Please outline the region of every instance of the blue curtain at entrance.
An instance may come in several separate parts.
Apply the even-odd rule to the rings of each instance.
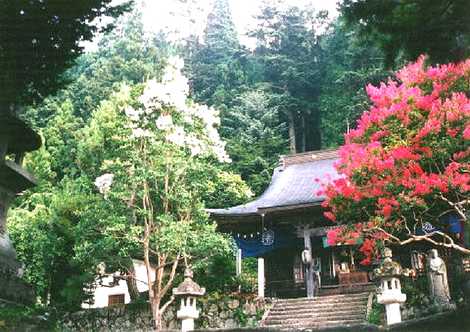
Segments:
[[[276,249],[295,246],[298,241],[294,234],[283,231],[274,230],[274,237],[271,245],[264,245],[262,242],[262,235],[256,236],[252,238],[247,238],[233,237],[236,243],[238,248],[242,250],[242,258],[251,257],[258,257],[262,256],[267,253]]]
[[[442,216],[440,220],[444,227],[443,229],[436,227],[429,223],[425,223],[425,229],[418,227],[416,231],[416,235],[423,235],[429,233],[433,231],[438,231],[440,230],[449,233],[455,234],[462,233],[463,231],[462,223],[457,215],[453,213],[449,213],[449,214]]]

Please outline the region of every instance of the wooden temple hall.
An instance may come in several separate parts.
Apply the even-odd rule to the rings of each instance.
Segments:
[[[241,267],[241,258],[258,257],[258,295],[281,298],[304,297],[351,292],[360,292],[370,288],[369,272],[360,265],[353,246],[329,246],[326,239],[327,231],[334,225],[324,217],[321,204],[325,197],[318,194],[321,188],[320,182],[330,181],[338,177],[334,164],[338,158],[336,150],[320,150],[306,153],[282,156],[279,165],[275,170],[270,185],[260,197],[248,203],[228,208],[208,210],[212,217],[217,223],[219,231],[231,234],[238,245],[237,268],[239,274]]]

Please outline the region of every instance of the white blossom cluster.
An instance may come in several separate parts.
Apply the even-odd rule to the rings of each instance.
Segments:
[[[220,123],[219,115],[216,109],[194,103],[188,102],[189,87],[187,78],[181,72],[184,64],[182,59],[175,57],[169,60],[168,65],[165,69],[162,80],[158,81],[154,79],[148,80],[143,92],[139,99],[143,106],[142,110],[126,107],[125,113],[131,121],[132,138],[153,137],[152,133],[148,128],[151,121],[155,124],[156,129],[162,131],[167,141],[179,146],[188,148],[193,156],[213,154],[222,162],[227,162],[231,161],[225,150],[225,143],[221,140],[217,128]],[[195,124],[203,124],[203,132],[195,131]]]
[[[159,109],[163,106],[173,106],[179,109],[184,109],[186,106],[186,101],[189,91],[188,79],[181,73],[184,63],[182,59],[178,57],[173,57],[168,60],[168,64],[164,71],[161,83],[154,79],[148,80],[143,93],[138,100],[144,105],[145,110],[152,112],[154,108]]]
[[[107,194],[109,191],[113,182],[114,176],[113,174],[107,173],[96,178],[94,183],[95,185],[98,189],[101,194]]]

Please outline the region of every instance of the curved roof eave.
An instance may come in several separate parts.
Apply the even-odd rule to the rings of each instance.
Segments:
[[[329,182],[339,177],[334,166],[337,158],[331,158],[329,159],[315,160],[298,164],[294,164],[284,167],[277,167],[274,171],[271,183],[266,190],[261,196],[254,200],[245,204],[223,209],[208,209],[207,211],[213,216],[217,218],[231,218],[249,216],[258,216],[266,212],[273,210],[285,210],[308,205],[318,205],[326,198],[319,192],[322,188],[322,184],[314,179],[319,179],[324,182]]]

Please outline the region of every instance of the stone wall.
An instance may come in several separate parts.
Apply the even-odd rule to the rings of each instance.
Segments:
[[[73,332],[78,331],[98,331],[102,332],[113,331],[117,332],[126,331],[152,331],[152,318],[148,303],[140,303],[96,309],[89,309],[67,315],[59,324],[61,330]],[[263,315],[266,304],[262,301],[257,300],[252,297],[232,296],[228,296],[212,294],[199,300],[198,304],[198,308],[201,312],[200,317],[196,322],[196,328],[226,328],[249,327],[257,326]],[[164,315],[165,327],[169,330],[177,330],[180,328],[178,320],[176,318],[176,304],[169,307]]]

